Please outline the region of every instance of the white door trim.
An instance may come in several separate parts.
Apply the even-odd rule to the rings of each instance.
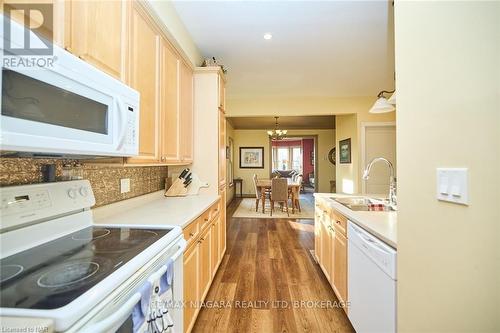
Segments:
[[[366,132],[366,128],[369,127],[377,127],[392,126],[396,126],[396,122],[394,121],[390,121],[392,122],[361,122],[361,157],[361,167],[360,172],[361,170],[360,177],[362,193],[362,194],[366,194],[366,182],[362,179],[362,175],[367,162],[365,160],[366,147],[365,146]]]

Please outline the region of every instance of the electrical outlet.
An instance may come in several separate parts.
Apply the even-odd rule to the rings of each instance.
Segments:
[[[125,178],[127,179],[120,179],[120,191],[122,194],[125,193],[130,192],[130,178]]]

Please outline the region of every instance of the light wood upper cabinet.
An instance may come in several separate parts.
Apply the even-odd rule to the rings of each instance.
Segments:
[[[219,113],[219,169],[218,167],[219,173],[219,187],[225,186],[226,182],[226,120],[224,112],[220,108]]]
[[[193,70],[183,62],[181,62],[180,69],[180,104],[179,108],[180,124],[180,139],[179,143],[180,149],[180,157],[182,162],[189,163],[193,161],[193,115],[194,109],[193,96]]]
[[[341,301],[347,301],[347,241],[346,237],[339,232],[335,232],[334,249],[333,285],[336,290],[339,297]]]
[[[134,2],[131,11],[129,26],[130,26],[128,55],[127,82],[131,87],[140,92],[140,117],[139,156],[133,158],[129,158],[127,162],[150,163],[159,163],[159,122],[160,118],[159,97],[159,92],[160,44],[160,36],[157,31],[152,25],[144,10]]]
[[[64,36],[65,42],[65,49],[105,72],[120,80],[124,79],[126,22],[127,18],[128,2],[119,0],[117,1],[88,1],[74,0],[65,2],[66,27]],[[143,55],[147,56],[144,52]]]
[[[162,78],[160,83],[161,91],[161,141],[161,162],[177,162],[180,160],[179,143],[179,60],[176,54],[169,46],[166,41],[162,41],[162,65],[160,68]]]
[[[64,16],[65,6],[64,1],[52,0],[8,0],[4,1],[0,1],[0,11],[10,12],[10,18],[15,21],[21,24],[26,24],[30,28],[36,28],[38,33],[39,33],[45,38],[52,41],[55,44],[61,47],[64,47],[64,37],[65,23],[66,21]],[[36,10],[39,4],[43,5],[47,4],[52,6],[51,10],[53,17],[52,22],[53,22],[52,26],[44,25],[45,20],[41,11]],[[23,7],[26,5],[35,10],[28,11]]]

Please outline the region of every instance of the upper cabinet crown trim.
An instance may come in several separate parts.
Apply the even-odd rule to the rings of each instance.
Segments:
[[[209,73],[218,74],[223,80],[225,82],[227,81],[224,73],[220,67],[218,66],[209,66],[205,67],[195,67],[194,70],[195,73]]]
[[[192,69],[196,66],[193,64],[184,50],[170,32],[162,19],[158,15],[157,13],[148,1],[142,0],[137,0],[137,2],[147,12],[151,19],[159,29],[160,32],[173,49],[177,51],[182,60],[186,65]]]

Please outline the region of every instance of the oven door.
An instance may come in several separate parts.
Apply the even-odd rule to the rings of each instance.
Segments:
[[[65,155],[70,154],[113,156],[119,156],[119,150],[124,143],[127,127],[127,109],[120,97],[104,85],[92,84],[93,80],[88,80],[62,67],[51,69],[45,68],[36,70],[18,69],[14,70],[3,68],[0,83],[2,89],[1,102],[1,128],[2,132],[1,145],[2,150]]]
[[[183,254],[186,248],[187,243],[183,238],[164,254],[161,260],[151,267],[152,271],[150,275],[145,279],[141,279],[141,282],[136,284],[133,292],[129,293],[130,297],[121,304],[119,308],[115,308],[115,304],[106,305],[104,310],[95,317],[82,328],[76,330],[80,333],[103,333],[105,332],[128,333],[133,331],[133,324],[132,313],[134,308],[141,299],[141,295],[137,290],[147,281],[156,281],[165,272],[165,268],[164,264],[169,261],[169,257],[174,263],[174,270],[173,283],[171,293],[173,303],[180,303],[183,299]],[[183,307],[173,305],[169,312],[174,324],[172,330],[165,328],[164,333],[177,332],[183,332]],[[144,323],[138,331],[141,333],[149,333],[151,327]],[[121,286],[129,290],[131,286]]]

